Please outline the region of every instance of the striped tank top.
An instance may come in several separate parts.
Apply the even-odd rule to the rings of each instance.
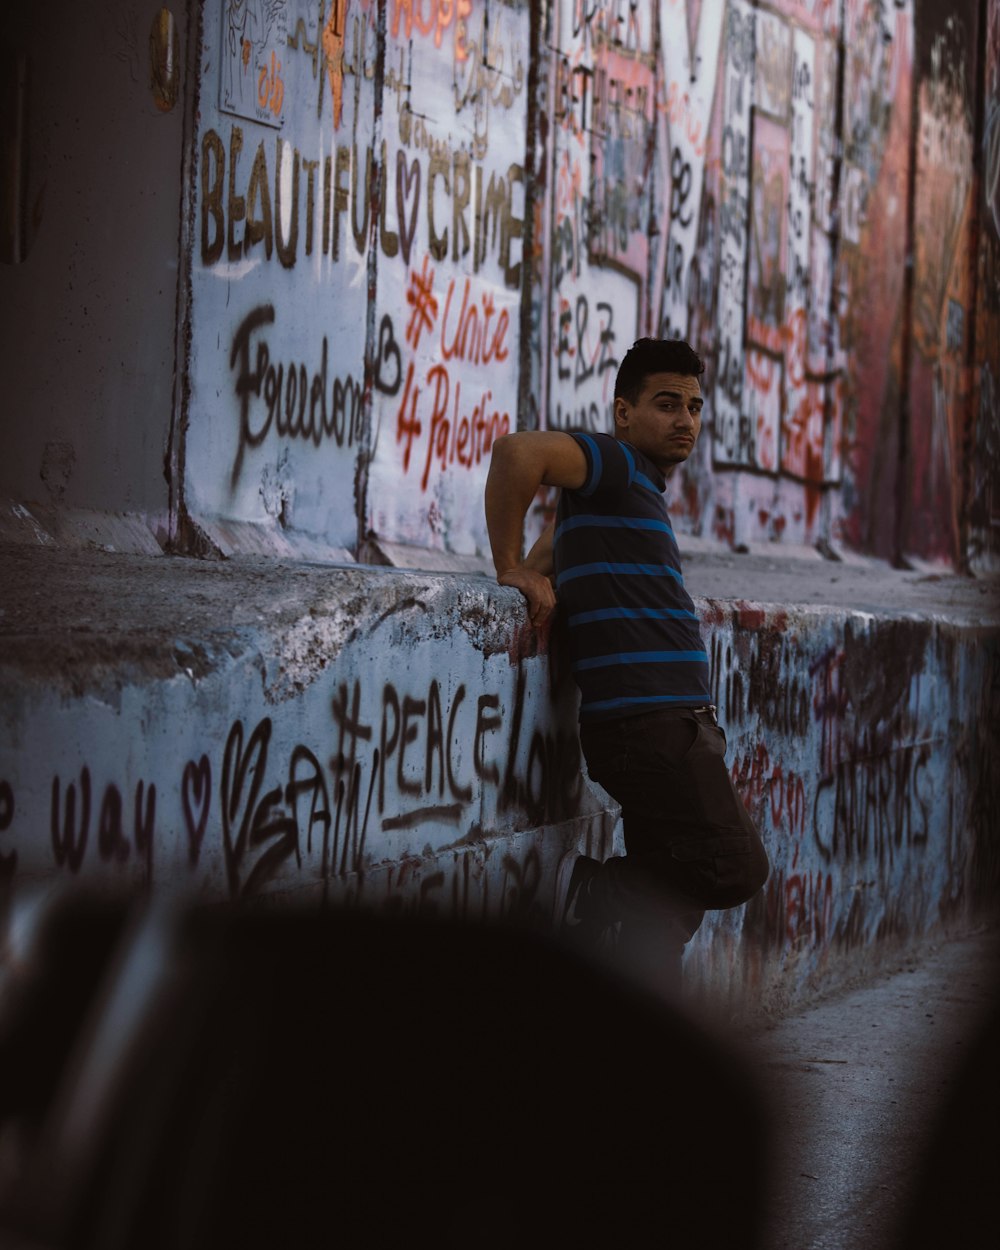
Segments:
[[[580,490],[562,490],[556,518],[554,553],[557,599],[567,622],[572,670],[581,695],[579,714],[580,721],[619,718],[668,706],[701,706],[711,702],[708,660],[692,600],[683,585],[678,547],[664,500],[665,478],[651,461],[628,443],[604,434],[573,434],[588,459],[588,476]]]

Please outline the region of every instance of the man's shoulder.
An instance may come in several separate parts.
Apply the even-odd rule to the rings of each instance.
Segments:
[[[623,443],[611,434],[587,429],[568,431],[585,451],[589,458],[598,462],[616,463],[627,460],[628,454]]]
[[[562,432],[581,442],[591,441],[601,446],[618,443],[616,439],[609,433],[595,430],[585,426],[562,427]]]

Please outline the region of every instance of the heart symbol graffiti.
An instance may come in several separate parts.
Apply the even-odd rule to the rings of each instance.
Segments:
[[[415,157],[411,166],[407,165],[405,153],[401,150],[397,154],[397,174],[396,183],[400,241],[404,264],[409,265],[410,251],[416,228],[420,194],[421,176],[421,166]],[[415,184],[408,228],[405,218],[405,207]]]
[[[193,867],[197,865],[201,845],[208,819],[211,797],[211,766],[207,755],[203,754],[197,764],[190,760],[185,766],[182,785],[182,800],[188,835],[189,864]]]

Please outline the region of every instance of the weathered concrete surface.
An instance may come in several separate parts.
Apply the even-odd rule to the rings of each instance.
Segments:
[[[583,772],[575,731],[575,695],[555,630],[537,634],[526,625],[519,597],[484,577],[248,559],[207,562],[16,544],[0,549],[3,729],[0,745],[0,867],[7,887],[68,876],[124,888],[181,888],[212,897],[353,901],[379,908],[428,908],[459,916],[498,914],[529,925],[549,923],[556,864],[569,846],[604,856],[619,848],[615,807]],[[762,829],[773,863],[768,887],[749,906],[710,917],[688,954],[692,975],[731,1011],[780,1011],[879,966],[883,957],[943,927],[958,930],[995,899],[998,874],[995,771],[998,610],[995,583],[868,565],[691,550],[684,567],[702,611],[733,776]]]

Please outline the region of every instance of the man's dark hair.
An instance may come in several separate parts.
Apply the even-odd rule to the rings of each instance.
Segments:
[[[646,377],[652,373],[669,372],[685,375],[702,375],[705,367],[703,361],[687,342],[682,340],[660,339],[645,337],[637,340],[626,353],[618,369],[614,394],[615,398],[622,398],[633,404],[638,402]]]

